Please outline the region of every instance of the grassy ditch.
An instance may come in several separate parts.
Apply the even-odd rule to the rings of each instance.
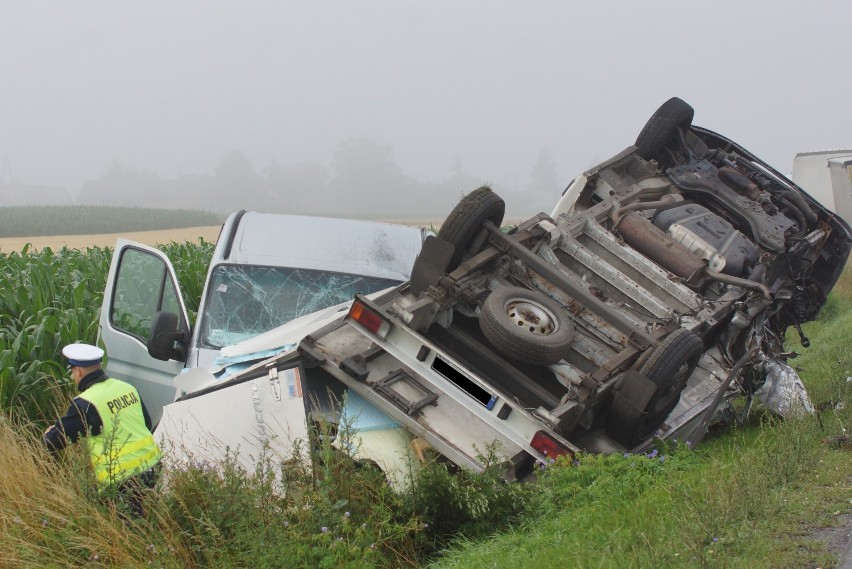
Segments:
[[[72,449],[60,457],[49,456],[32,426],[0,418],[0,517],[0,566],[17,568],[72,567],[265,568],[290,567],[294,568],[341,567],[375,568],[418,567],[459,534],[480,539],[494,531],[509,529],[532,498],[533,486],[502,483],[496,462],[483,473],[453,472],[444,463],[435,461],[423,469],[410,491],[394,493],[379,471],[358,465],[325,443],[318,443],[305,460],[280,465],[268,456],[253,473],[241,470],[233,454],[219,464],[197,463],[166,471],[162,485],[147,497],[145,519],[122,519],[123,505],[93,493],[81,449]]]

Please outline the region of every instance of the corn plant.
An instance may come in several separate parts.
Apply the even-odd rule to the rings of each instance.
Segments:
[[[65,344],[76,342],[96,343],[98,335],[98,316],[113,250],[106,247],[91,247],[84,250],[64,248],[34,250],[26,245],[21,251],[8,254],[0,253],[0,408],[41,423],[55,416],[57,403],[63,408],[71,387],[61,356],[61,349]],[[197,244],[171,243],[162,247],[175,264],[181,286],[185,291],[188,311],[194,315],[197,309],[204,280],[214,245],[200,240]]]

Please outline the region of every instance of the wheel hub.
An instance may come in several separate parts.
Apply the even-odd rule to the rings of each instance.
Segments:
[[[525,300],[512,300],[506,306],[506,311],[509,318],[520,327],[521,327],[536,335],[548,335],[553,334],[556,330],[555,318],[549,312],[539,305]]]

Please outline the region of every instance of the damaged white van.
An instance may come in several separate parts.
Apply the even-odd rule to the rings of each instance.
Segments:
[[[165,254],[154,248],[122,239],[115,246],[100,316],[100,337],[107,351],[107,374],[130,381],[139,391],[158,427],[155,431],[162,444],[179,446],[203,460],[223,456],[225,448],[239,452],[249,468],[260,447],[273,435],[257,437],[243,419],[256,423],[261,405],[256,389],[242,398],[229,391],[217,404],[217,397],[205,398],[203,406],[182,405],[180,426],[163,419],[165,409],[183,394],[224,383],[226,378],[258,360],[287,349],[287,341],[252,352],[244,350],[235,357],[223,357],[221,349],[256,337],[294,320],[296,329],[344,313],[355,294],[371,294],[405,282],[428,230],[415,227],[366,221],[239,211],[230,215],[222,226],[210,264],[195,323],[190,320],[172,264]],[[283,430],[297,429],[294,437],[304,435],[305,414],[301,390],[292,382],[281,386],[289,395],[282,397],[278,385],[263,402],[268,416],[287,416]],[[302,339],[297,332],[291,341]]]

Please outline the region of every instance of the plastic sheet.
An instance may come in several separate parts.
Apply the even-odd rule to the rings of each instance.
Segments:
[[[798,417],[815,412],[815,410],[804,385],[795,370],[787,364],[779,360],[769,358],[764,364],[765,383],[754,393],[763,404],[773,412],[783,417]]]

